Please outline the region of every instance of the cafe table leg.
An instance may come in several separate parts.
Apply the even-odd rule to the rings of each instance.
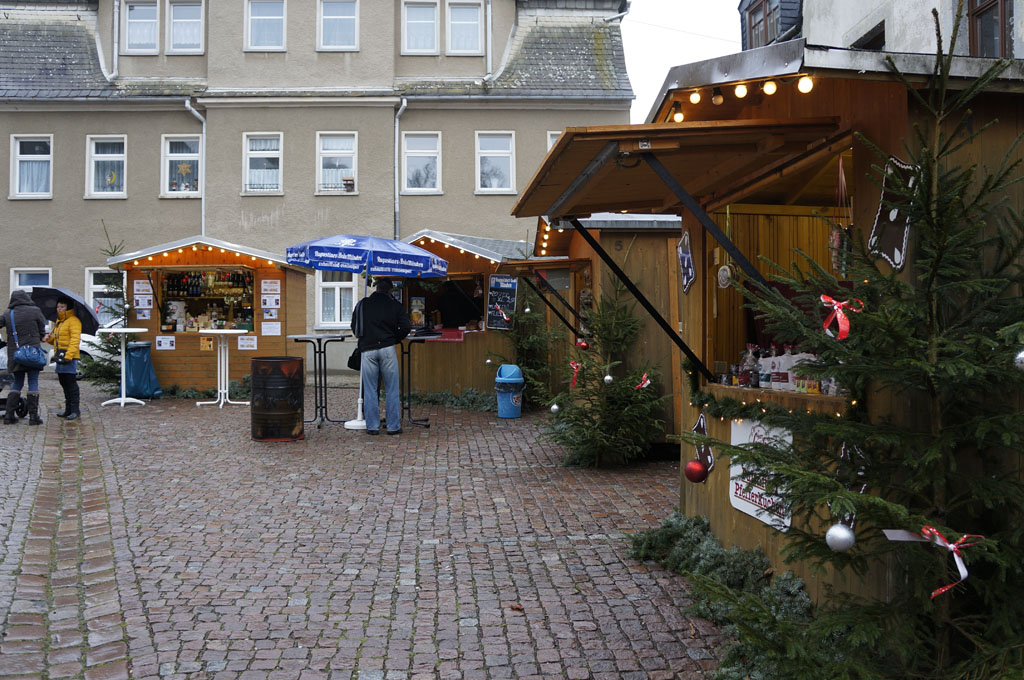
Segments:
[[[220,336],[218,339],[221,343],[218,348],[223,358],[223,369],[222,373],[223,387],[223,398],[226,403],[238,405],[249,405],[250,401],[234,401],[229,398],[229,386],[230,382],[229,375],[229,351],[228,338],[225,336]]]
[[[112,403],[118,403],[122,408],[128,403],[132,403],[141,405],[145,405],[144,401],[134,398],[126,397],[126,346],[125,335],[121,333],[120,338],[121,367],[120,370],[120,397],[112,399],[102,402],[101,406],[105,406]]]

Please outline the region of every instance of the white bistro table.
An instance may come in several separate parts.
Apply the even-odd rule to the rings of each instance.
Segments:
[[[200,336],[215,336],[217,341],[217,398],[210,401],[197,401],[196,406],[216,404],[222,408],[225,403],[240,405],[249,405],[250,401],[233,401],[228,398],[229,386],[229,350],[228,339],[232,336],[243,335],[251,331],[241,329],[208,329],[199,331]]]
[[[149,331],[145,328],[115,327],[109,328],[99,328],[97,332],[120,335],[121,374],[120,377],[120,396],[103,402],[102,406],[114,403],[118,404],[123,408],[127,403],[145,405],[144,401],[126,396],[126,344],[125,335],[130,334],[140,334]]]

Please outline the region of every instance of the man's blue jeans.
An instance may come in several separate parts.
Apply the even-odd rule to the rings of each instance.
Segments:
[[[396,431],[401,428],[401,415],[398,361],[395,346],[381,348],[362,352],[361,357],[362,389],[363,393],[365,422],[368,430],[379,430],[381,422],[378,394],[378,384],[382,381],[386,396],[386,425],[388,431]]]

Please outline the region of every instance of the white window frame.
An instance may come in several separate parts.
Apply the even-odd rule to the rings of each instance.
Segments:
[[[548,130],[547,133],[547,144],[546,148],[548,152],[555,144],[563,132],[560,130]]]
[[[96,311],[96,305],[95,296],[104,294],[106,290],[106,286],[96,286],[93,279],[93,274],[101,273],[110,274],[120,274],[122,279],[122,286],[126,286],[126,271],[119,272],[107,267],[85,267],[85,284],[84,288],[86,301],[93,310]]]
[[[413,56],[430,55],[440,55],[440,11],[439,0],[403,0],[401,21],[402,37],[401,54]],[[408,16],[407,9],[411,6],[433,7],[434,11],[434,36],[432,49],[412,49],[408,47],[408,39],[407,22]]]
[[[351,329],[351,318],[347,321],[323,321],[322,294],[325,288],[335,289],[335,308],[340,310],[340,296],[338,292],[342,289],[352,289],[353,310],[360,299],[359,290],[361,275],[353,272],[351,282],[324,282],[321,269],[316,271],[315,288],[316,328],[323,329]]]
[[[402,194],[431,195],[439,195],[443,193],[442,180],[442,145],[443,137],[441,131],[402,131]],[[407,160],[409,156],[430,156],[436,154],[437,162],[437,186],[433,188],[408,187]],[[412,136],[427,136],[430,135],[435,136],[437,140],[437,149],[434,153],[415,150],[411,151],[407,150],[407,137]]]
[[[456,56],[482,56],[484,53],[484,9],[482,0],[447,0],[446,5],[446,54]],[[478,46],[476,50],[457,50],[451,45],[453,31],[452,30],[452,6],[472,6],[476,7],[478,11],[477,34]]]
[[[244,51],[263,52],[283,52],[287,50],[287,0],[263,0],[266,1],[281,1],[282,9],[281,25],[282,23],[281,44],[278,46],[252,46],[252,24],[251,7],[254,2],[259,2],[262,0],[246,0],[245,5],[245,44]]]
[[[265,132],[243,132],[243,161],[242,184],[242,195],[250,196],[283,195],[283,148],[284,144],[282,131],[275,132],[267,131]],[[253,190],[249,188],[249,157],[275,157],[279,159],[278,175],[279,185],[277,189],[259,190]],[[278,136],[279,143],[277,152],[250,152],[249,147],[250,138]]]
[[[84,199],[127,199],[127,179],[129,175],[127,168],[127,135],[113,135],[86,135],[86,182]],[[124,190],[120,192],[93,192],[95,165],[97,158],[94,152],[94,143],[100,141],[120,141],[123,145],[123,153],[116,156],[112,155],[105,155],[113,160],[119,158],[122,162],[123,184]]]
[[[323,24],[324,20],[323,11],[323,4],[325,0],[318,0],[317,5],[317,51],[350,52],[355,51],[359,51],[360,11],[360,0],[350,0],[354,2],[354,44],[349,46],[326,46],[323,42]]]
[[[202,156],[203,146],[202,134],[162,134],[161,139],[161,162],[159,198],[196,198],[201,197],[202,180],[204,176],[204,164]],[[183,161],[194,160],[198,170],[197,175],[199,179],[194,190],[184,191],[172,191],[168,189],[169,172],[168,167],[169,161],[179,158]],[[171,154],[169,148],[170,141],[193,140],[198,142],[198,151],[194,154]]]
[[[484,131],[475,131],[475,177],[474,181],[476,194],[517,194],[516,187],[515,132],[508,130],[486,130]],[[510,159],[509,166],[509,175],[510,187],[490,188],[482,187],[480,183],[480,168],[482,155],[491,156],[506,156]],[[508,152],[496,151],[481,152],[480,143],[481,137],[509,137],[510,143],[510,148]]]
[[[122,11],[123,13],[123,23],[122,27],[123,35],[123,39],[122,54],[129,55],[155,55],[159,54],[160,48],[160,38],[161,34],[160,27],[161,18],[160,3],[158,0],[124,0]],[[154,20],[155,26],[154,36],[155,44],[153,48],[134,48],[130,46],[129,41],[130,26],[129,15],[129,8],[133,5],[141,5],[151,6],[155,9],[156,15]]]
[[[316,142],[315,195],[357,195],[359,191],[358,164],[358,158],[359,140],[357,131],[317,131],[316,136]],[[344,156],[352,158],[352,174],[354,183],[352,192],[344,189],[324,189],[322,178],[322,159],[326,156]],[[321,143],[322,138],[333,136],[351,136],[353,140],[353,152],[339,151],[323,151]]]
[[[165,42],[167,54],[203,54],[205,50],[205,0],[167,0],[166,15],[166,31]],[[199,34],[200,36],[198,48],[185,48],[179,49],[174,47],[173,34],[174,25],[173,8],[177,5],[198,5],[200,9],[200,16],[199,20],[200,28]]]
[[[9,199],[14,200],[34,200],[53,199],[53,167],[54,161],[53,134],[10,134],[10,176]],[[49,156],[45,157],[49,164],[49,177],[48,181],[49,191],[45,193],[23,193],[19,191],[20,177],[20,166],[19,162],[22,158],[19,151],[19,143],[23,141],[47,141],[50,146]],[[44,156],[25,156],[35,160],[42,160]]]
[[[9,288],[12,292],[18,290],[30,291],[36,286],[22,286],[17,284],[18,274],[45,273],[47,276],[47,283],[42,285],[45,287],[51,287],[53,282],[52,273],[52,268],[48,267],[12,267],[10,271]]]

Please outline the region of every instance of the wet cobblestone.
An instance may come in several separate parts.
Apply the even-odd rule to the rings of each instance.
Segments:
[[[106,396],[83,384],[84,417],[75,425],[48,415],[43,427],[0,426],[0,623],[0,678],[343,678],[347,680],[437,678],[700,678],[716,665],[717,630],[682,613],[689,600],[685,580],[626,557],[629,533],[659,525],[677,500],[678,463],[657,462],[611,471],[560,467],[560,450],[539,439],[540,415],[501,421],[495,415],[415,405],[416,416],[430,415],[429,430],[410,426],[399,437],[371,437],[332,423],[306,429],[306,440],[283,443],[252,442],[247,407],[197,407],[188,400],[164,399],[125,408],[98,405]],[[330,389],[332,417],[342,417],[355,401],[355,389]],[[42,380],[43,403],[59,406],[56,380]]]

